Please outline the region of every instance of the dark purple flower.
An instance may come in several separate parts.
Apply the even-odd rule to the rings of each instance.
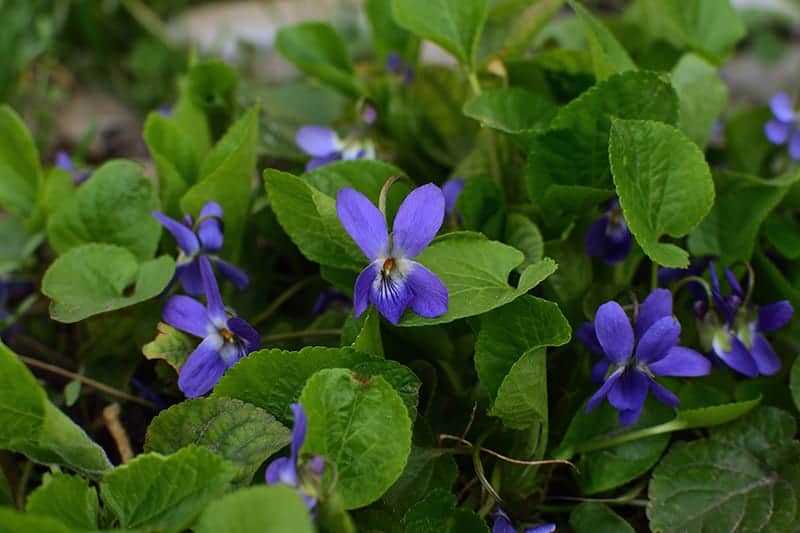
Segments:
[[[153,215],[173,236],[177,242],[180,251],[177,261],[176,274],[185,292],[191,295],[196,296],[203,294],[204,289],[198,264],[198,258],[206,256],[213,261],[223,276],[230,281],[240,290],[246,288],[249,283],[249,278],[245,272],[215,255],[223,246],[223,235],[222,224],[223,212],[221,206],[215,202],[209,202],[204,205],[196,222],[191,216],[185,215],[183,221],[179,222],[157,211],[153,211]]]
[[[206,307],[191,297],[180,295],[172,296],[166,303],[162,313],[164,322],[182,331],[203,339],[180,369],[178,383],[179,388],[189,399],[200,396],[211,390],[227,369],[231,367],[242,358],[258,348],[260,344],[259,334],[251,325],[241,318],[229,316],[222,300],[209,258],[201,255],[197,262],[206,297]]]
[[[466,183],[466,180],[459,178],[453,178],[446,181],[442,186],[442,193],[444,194],[445,202],[445,212],[448,217],[452,217],[455,213],[457,201]]]
[[[402,203],[394,219],[392,235],[390,239],[384,214],[361,193],[351,188],[343,188],[337,195],[336,206],[338,217],[347,232],[371,262],[357,277],[354,288],[354,311],[356,317],[361,316],[371,301],[381,314],[396,325],[408,306],[420,316],[431,318],[444,314],[448,307],[448,290],[435,274],[413,259],[423,251],[433,239],[443,223],[445,200],[441,189],[433,184],[427,184],[412,191]]]
[[[350,307],[351,300],[343,293],[337,289],[333,288],[328,288],[320,292],[312,307],[312,315],[318,316],[328,309],[332,304],[337,303],[341,304],[344,307]]]
[[[35,288],[32,283],[21,281],[16,281],[0,276],[0,341],[9,342],[15,335],[25,330],[23,326],[9,309],[10,300],[15,299],[23,298],[33,292]]]
[[[68,172],[72,176],[74,184],[80,184],[87,180],[91,175],[91,171],[87,170],[79,171],[75,166],[69,153],[63,150],[59,150],[56,155],[55,162],[55,166],[56,166]]]
[[[619,412],[620,425],[626,426],[635,423],[639,418],[649,390],[660,401],[673,407],[679,406],[679,400],[673,393],[655,381],[654,376],[692,377],[706,375],[711,371],[710,361],[698,352],[678,345],[681,326],[672,315],[672,294],[664,289],[655,289],[640,306],[635,329],[621,306],[612,300],[598,307],[594,322],[580,326],[576,335],[589,351],[605,357],[592,368],[592,379],[603,384],[587,403],[586,412],[593,410],[606,398]]]
[[[492,529],[492,533],[518,533],[516,528],[514,527],[506,513],[500,509],[497,509],[493,514],[494,521]],[[522,533],[553,533],[556,529],[556,525],[552,523],[548,523],[524,530]]]
[[[172,107],[168,105],[164,105],[160,107],[159,107],[157,111],[163,117],[170,117],[172,114]]]
[[[601,217],[590,226],[585,238],[585,245],[587,254],[592,257],[600,257],[607,264],[612,265],[623,261],[630,252],[633,242],[633,237],[624,218],[618,198],[615,196],[607,202],[605,211]]]
[[[800,117],[793,107],[792,99],[785,93],[776,93],[770,101],[770,107],[774,117],[775,118],[766,123],[764,129],[765,135],[770,142],[777,145],[788,145],[788,150],[790,157],[794,160],[800,160],[800,129],[798,122]]]
[[[310,171],[329,163],[340,160],[369,159],[375,159],[375,147],[371,140],[355,138],[341,139],[335,131],[328,127],[316,125],[310,125],[300,128],[295,139],[296,144],[306,153],[312,157],[306,165],[306,171]]]
[[[726,296],[722,295],[718,277],[712,262],[709,269],[712,283],[712,292],[716,313],[708,313],[704,320],[705,337],[710,340],[710,347],[714,355],[735,370],[749,377],[774,374],[781,368],[781,361],[763,334],[784,327],[793,317],[793,306],[786,300],[762,306],[757,309],[747,304],[744,291],[733,273],[727,267],[724,271],[732,292]]]
[[[314,456],[301,465],[299,461],[299,453],[305,440],[307,425],[307,417],[301,404],[294,402],[291,406],[294,416],[294,422],[290,450],[290,457],[284,457],[273,460],[267,467],[265,475],[267,484],[283,484],[296,488],[309,510],[313,512],[317,503],[317,491],[315,486],[322,477],[324,470],[324,459],[318,456]]]
[[[392,51],[387,55],[386,62],[386,72],[396,76],[406,85],[413,83],[414,77],[414,68],[403,60],[399,53]]]

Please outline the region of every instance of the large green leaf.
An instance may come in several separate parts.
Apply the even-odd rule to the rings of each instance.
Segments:
[[[416,59],[420,43],[420,39],[402,28],[395,22],[392,12],[392,0],[366,0],[364,8],[371,27],[374,48],[378,57],[385,58],[392,53],[398,54],[406,61],[413,63]]]
[[[74,533],[74,531],[60,522],[48,516],[43,516],[30,513],[23,513],[16,511],[10,507],[0,507],[0,533],[26,533],[31,532],[62,533]]]
[[[507,133],[516,134],[534,132],[545,128],[556,113],[556,106],[538,94],[521,88],[509,87],[487,91],[475,96],[464,104],[463,110],[466,115],[479,121],[484,125]]]
[[[411,448],[411,421],[401,398],[388,382],[379,376],[365,378],[345,369],[329,369],[319,371],[307,381],[300,398],[308,416],[308,430],[303,452],[321,455],[336,464],[337,493],[341,496],[345,510],[362,507],[376,500],[398,479],[405,466]]]
[[[357,97],[364,95],[366,91],[364,84],[356,75],[344,42],[333,27],[326,23],[318,22],[303,22],[279,30],[275,42],[276,49],[299,69],[307,74],[352,96]]]
[[[395,19],[400,26],[423,38],[434,42],[454,55],[460,63],[470,70],[474,70],[478,43],[488,12],[488,0],[393,0],[392,6]]]
[[[118,467],[105,476],[100,486],[102,498],[105,506],[116,515],[121,527],[174,532],[181,531],[189,527],[197,515],[210,503],[224,494],[236,472],[232,465],[207,449],[192,444],[169,456],[153,453],[139,455],[128,464]]]
[[[80,477],[63,474],[46,475],[42,485],[29,494],[25,507],[28,512],[44,516],[49,516],[72,528],[79,530],[97,530],[98,524],[99,504],[96,489],[89,485],[88,481]]]
[[[690,235],[688,241],[688,248],[692,255],[701,256],[705,255],[718,256],[722,264],[728,264],[738,261],[750,261],[761,225],[770,213],[781,201],[792,186],[800,180],[800,171],[776,179],[766,180],[751,175],[721,171],[713,173],[716,189],[716,199],[710,212]]]
[[[488,528],[486,524],[478,515],[471,511],[457,506],[455,496],[447,490],[437,489],[427,494],[424,499],[411,508],[402,518],[402,532],[413,533],[488,533]]]
[[[701,58],[693,54],[685,54],[672,71],[671,82],[677,93],[680,105],[679,128],[701,148],[705,148],[711,133],[713,124],[724,109],[728,94],[727,88],[720,78],[716,68]]]
[[[161,256],[152,260],[141,262],[127,249],[114,245],[97,243],[82,245],[71,250],[57,259],[44,275],[42,282],[42,292],[51,299],[50,314],[54,320],[69,323],[80,321],[90,316],[127,307],[157,296],[161,293],[173,277],[175,264],[171,257]]]
[[[156,250],[161,233],[161,226],[151,213],[159,204],[150,180],[143,175],[140,166],[129,161],[120,160],[107,163],[91,175],[90,179],[80,187],[72,198],[63,205],[49,218],[47,227],[49,243],[61,255],[74,248],[87,243],[107,243],[126,248],[140,260],[146,260],[152,258]]]
[[[634,533],[634,529],[623,519],[603,503],[586,502],[579,505],[570,513],[569,523],[576,533]]]
[[[30,216],[33,212],[37,199],[39,188],[43,180],[43,175],[39,160],[39,155],[33,140],[27,128],[21,119],[10,107],[3,105],[0,109],[0,206],[15,214],[24,217]]]
[[[290,432],[271,415],[258,407],[235,399],[219,397],[186,400],[160,413],[149,425],[144,448],[146,452],[157,452],[163,454],[170,454],[191,443],[205,447],[238,467],[235,482],[249,483],[258,467],[270,456],[290,442]]]
[[[685,236],[697,225],[710,210],[714,201],[713,181],[703,154],[694,143],[673,126],[653,121],[629,120],[615,120],[612,125],[609,148],[610,161],[615,183],[625,218],[638,243],[651,259],[664,267],[688,267],[688,253],[674,244],[658,242],[665,235],[677,238]]]
[[[636,69],[636,66],[627,52],[608,29],[585,8],[575,0],[567,0],[576,13],[586,35],[592,58],[596,78],[599,82],[609,77],[613,74]]]
[[[272,486],[255,486],[233,492],[211,503],[201,515],[193,529],[196,533],[238,533],[245,532],[276,533],[315,533],[315,529],[307,509],[297,491],[290,487],[281,485]]]

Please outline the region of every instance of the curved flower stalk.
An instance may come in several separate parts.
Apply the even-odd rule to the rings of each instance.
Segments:
[[[693,377],[707,375],[711,369],[710,361],[698,352],[678,345],[681,326],[672,315],[672,294],[664,289],[655,289],[645,300],[640,307],[634,328],[621,306],[612,300],[598,307],[594,322],[581,325],[575,334],[588,350],[604,357],[592,369],[592,379],[603,384],[586,405],[586,413],[594,409],[606,398],[612,406],[618,410],[620,424],[626,426],[635,423],[640,416],[649,390],[661,402],[673,407],[680,405],[678,398],[654,379],[658,376]]]
[[[380,313],[392,323],[397,324],[408,306],[420,316],[431,318],[440,316],[447,311],[449,298],[447,288],[435,274],[421,264],[413,260],[430,244],[443,223],[445,206],[445,198],[440,188],[433,184],[427,184],[412,191],[401,204],[393,223],[393,233],[389,235],[384,214],[363,194],[351,188],[344,188],[337,194],[336,207],[338,216],[346,231],[371,262],[357,277],[354,288],[354,313],[357,318],[366,310],[370,302],[374,304]]]
[[[492,533],[518,533],[517,529],[512,524],[507,514],[502,509],[497,509],[493,514],[494,521],[492,528]],[[547,523],[523,530],[521,533],[551,533],[556,531],[556,525],[552,523]]]
[[[260,344],[260,335],[247,321],[237,317],[230,317],[225,307],[208,257],[201,256],[197,260],[207,302],[205,306],[193,298],[182,295],[172,296],[166,303],[162,313],[164,322],[184,332],[203,339],[181,368],[179,373],[178,386],[187,397],[192,398],[204,395],[214,387],[227,369],[231,367],[242,358],[258,348]]]
[[[592,257],[599,257],[607,264],[612,265],[623,261],[629,255],[633,242],[633,237],[624,218],[618,197],[614,196],[606,203],[603,215],[589,227],[585,239],[586,253]]]
[[[240,290],[246,288],[249,283],[249,278],[245,272],[215,255],[222,248],[224,236],[222,227],[223,211],[220,205],[215,202],[208,202],[203,207],[197,222],[190,215],[185,215],[182,221],[175,220],[158,211],[152,211],[153,216],[170,232],[177,242],[180,251],[177,261],[176,275],[186,293],[195,296],[203,295],[204,289],[198,261],[200,257],[208,257],[217,267],[222,275],[236,286]]]
[[[290,450],[290,457],[284,457],[273,460],[266,469],[265,476],[267,484],[283,484],[296,488],[309,510],[314,512],[318,501],[318,488],[323,474],[325,462],[321,456],[315,456],[301,464],[299,454],[305,439],[307,426],[307,419],[303,406],[294,402],[291,406],[294,416],[294,422]]]
[[[444,182],[442,186],[442,193],[444,194],[445,202],[445,210],[446,216],[450,219],[455,216],[457,217],[456,208],[457,201],[466,184],[466,180],[459,178],[451,178]]]
[[[376,153],[374,143],[369,138],[350,137],[343,139],[332,129],[324,126],[314,125],[301,127],[296,136],[295,141],[299,148],[312,157],[305,166],[307,172],[329,163],[340,160],[369,159],[376,159]]]
[[[796,161],[800,160],[800,114],[794,109],[792,100],[788,94],[784,93],[776,93],[770,101],[770,108],[773,114],[774,118],[766,123],[764,127],[764,131],[765,135],[770,142],[777,145],[788,145],[788,151],[791,158]]]

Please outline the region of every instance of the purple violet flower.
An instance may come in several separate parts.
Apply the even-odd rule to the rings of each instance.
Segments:
[[[59,150],[56,155],[55,162],[55,166],[67,171],[72,177],[75,184],[80,184],[87,180],[91,175],[91,171],[87,170],[80,171],[76,168],[72,159],[68,152],[63,150]]]
[[[767,139],[772,143],[778,145],[784,145],[788,144],[788,150],[790,157],[794,160],[800,160],[800,127],[798,123],[800,119],[800,115],[793,109],[793,102],[787,93],[776,93],[770,101],[770,108],[775,118],[766,123],[764,127],[764,132]]]
[[[500,509],[497,509],[493,514],[494,521],[492,529],[492,533],[518,533],[517,529],[514,527],[506,513]],[[553,533],[556,529],[556,525],[552,523],[548,523],[524,530],[522,533]]]
[[[633,242],[633,237],[623,216],[618,197],[614,196],[606,204],[605,211],[601,217],[590,226],[585,238],[585,245],[587,254],[592,257],[600,257],[607,264],[612,265],[623,261],[630,252]]]
[[[365,195],[351,188],[345,188],[339,191],[336,202],[337,214],[346,231],[371,262],[358,276],[354,288],[354,313],[357,318],[366,310],[370,302],[374,304],[380,313],[392,323],[397,324],[408,306],[420,316],[431,318],[444,314],[448,307],[448,290],[439,278],[431,271],[413,259],[429,245],[442,225],[444,217],[445,201],[442,191],[435,184],[427,184],[413,190],[402,203],[395,217],[391,239],[388,232],[385,216]]]
[[[712,294],[717,313],[707,313],[704,323],[710,331],[710,343],[706,340],[706,345],[710,344],[713,354],[733,369],[749,377],[774,374],[781,368],[781,361],[763,334],[784,327],[793,317],[793,306],[786,300],[762,306],[756,309],[747,304],[745,293],[735,276],[729,269],[725,268],[725,275],[733,292],[727,296],[722,296],[718,278],[713,263],[709,267],[712,284]]]
[[[182,331],[203,339],[180,369],[178,383],[180,390],[189,398],[200,397],[212,389],[227,369],[231,367],[243,357],[260,347],[260,335],[247,321],[237,317],[230,317],[225,307],[208,257],[200,256],[197,262],[206,297],[206,307],[191,297],[180,295],[172,296],[166,303],[162,312],[164,322]]]
[[[314,511],[318,500],[316,494],[315,486],[322,477],[325,463],[323,458],[319,456],[314,456],[301,465],[299,461],[299,453],[305,440],[307,425],[307,419],[303,406],[294,402],[291,406],[294,416],[294,422],[290,450],[290,457],[284,457],[273,460],[266,469],[265,476],[267,484],[283,484],[296,488],[310,512]]]
[[[451,217],[455,214],[457,201],[466,183],[466,180],[459,178],[451,178],[444,182],[442,186],[442,193],[444,194],[445,202],[445,212],[447,217]]]
[[[375,159],[376,155],[374,145],[370,139],[349,138],[341,139],[335,131],[328,127],[316,125],[309,125],[301,128],[297,133],[295,141],[299,148],[312,157],[305,166],[307,172],[332,162],[340,160]]]
[[[200,273],[198,261],[199,257],[208,257],[219,269],[221,274],[241,290],[247,287],[249,283],[249,278],[245,272],[215,255],[222,248],[223,242],[223,233],[222,226],[223,210],[217,202],[208,202],[203,207],[197,222],[190,216],[186,215],[181,222],[175,220],[158,211],[152,211],[153,216],[173,235],[178,244],[180,252],[177,261],[176,274],[185,292],[191,295],[196,296],[203,294],[204,288]]]
[[[414,80],[414,68],[403,60],[400,54],[392,50],[387,56],[386,61],[386,72],[396,76],[406,85],[410,85]]]
[[[678,345],[681,326],[672,315],[672,294],[666,289],[655,289],[640,306],[634,329],[624,310],[617,302],[609,301],[599,307],[593,323],[585,323],[578,328],[576,335],[588,350],[605,358],[592,368],[592,380],[604,383],[587,403],[586,412],[593,410],[606,398],[612,406],[619,411],[619,421],[622,426],[631,425],[637,421],[643,409],[648,390],[661,402],[673,407],[679,406],[679,400],[673,393],[654,380],[655,376],[692,377],[707,375],[711,369],[710,361],[698,352]]]

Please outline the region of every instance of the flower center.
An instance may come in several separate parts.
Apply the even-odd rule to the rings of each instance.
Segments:
[[[384,262],[382,268],[382,272],[385,277],[389,276],[391,272],[395,266],[395,259],[392,257],[388,257]]]
[[[219,331],[220,335],[222,336],[225,341],[231,343],[235,341],[235,336],[231,331],[226,328],[221,328]]]

